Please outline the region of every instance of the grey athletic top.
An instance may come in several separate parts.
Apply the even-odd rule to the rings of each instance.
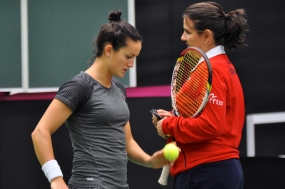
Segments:
[[[80,73],[62,85],[55,97],[69,106],[73,111],[72,115],[66,120],[66,125],[69,130],[70,135],[74,152],[72,174],[68,184],[80,187],[88,187],[110,189],[128,189],[127,178],[127,163],[128,161],[126,149],[126,141],[124,127],[128,120],[130,115],[126,100],[125,90],[122,84],[116,80],[112,80],[112,84],[110,88],[106,88],[94,80],[91,76],[84,72]]]

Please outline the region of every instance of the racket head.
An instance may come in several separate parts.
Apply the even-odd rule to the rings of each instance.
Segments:
[[[212,84],[212,68],[209,60],[205,53],[201,49],[194,47],[188,47],[181,53],[175,65],[172,76],[171,87],[171,93],[172,105],[175,115],[179,116],[188,117],[197,117],[201,112],[204,108],[208,100]]]

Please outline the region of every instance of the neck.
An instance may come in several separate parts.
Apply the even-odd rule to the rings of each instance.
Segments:
[[[108,88],[112,86],[111,85],[112,75],[109,74],[107,69],[106,65],[102,59],[98,58],[97,57],[95,61],[85,72],[87,73],[92,77],[98,82],[102,85]]]

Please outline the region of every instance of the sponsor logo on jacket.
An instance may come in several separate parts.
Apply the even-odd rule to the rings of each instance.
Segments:
[[[220,100],[219,99],[218,97],[213,94],[215,93],[211,93],[209,96],[209,98],[208,102],[215,105],[223,106],[224,102]]]

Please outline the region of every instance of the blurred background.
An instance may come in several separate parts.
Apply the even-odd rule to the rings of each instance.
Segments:
[[[96,35],[101,25],[107,22],[107,15],[112,10],[122,10],[122,18],[136,26],[143,38],[142,50],[136,61],[136,67],[126,75],[122,82],[127,88],[128,102],[131,114],[130,120],[134,137],[143,149],[150,154],[163,147],[165,143],[157,134],[151,123],[150,109],[155,108],[170,109],[170,92],[161,95],[161,88],[169,87],[173,68],[177,57],[186,46],[180,39],[183,31],[182,22],[182,14],[186,7],[199,1],[181,0],[42,0],[0,0],[0,139],[0,189],[44,189],[49,188],[49,184],[43,173],[34,153],[30,135],[52,99],[57,89],[62,83],[78,73],[87,69],[88,63],[93,54],[91,42]],[[269,1],[261,0],[216,0],[224,9],[225,13],[238,8],[242,8],[246,10],[250,30],[246,35],[247,47],[233,52],[227,52],[237,71],[244,89],[247,120],[245,120],[242,140],[239,148],[245,176],[245,189],[274,189],[285,188],[284,176],[285,172],[284,146],[285,142],[285,101],[283,97],[285,93],[285,64],[284,57],[285,41],[283,37],[285,30],[285,18],[283,14],[285,5],[283,0],[273,0]],[[128,181],[131,189],[146,189],[173,188],[173,178],[169,178],[169,186],[160,186],[157,181],[161,171],[142,167],[129,162],[128,167]],[[68,132],[64,124],[53,136],[53,144],[56,157],[64,173],[64,180],[69,181],[72,162],[72,150]],[[254,148],[248,146],[250,141],[254,143]],[[140,95],[132,95],[134,90]],[[146,90],[149,94],[145,95]]]

